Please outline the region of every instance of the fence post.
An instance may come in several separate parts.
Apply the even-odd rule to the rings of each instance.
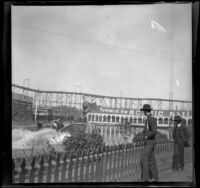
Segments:
[[[162,159],[161,161],[162,157],[162,147],[161,140],[158,145],[158,154],[157,152],[158,156],[159,170],[160,171],[162,171]]]
[[[163,138],[161,141],[161,171],[165,170],[164,169],[165,164],[163,163],[165,163],[164,158],[165,150],[164,152],[164,147]]]
[[[101,167],[102,169],[101,162],[101,157],[102,155],[100,153],[100,147],[98,147],[97,150],[97,152],[95,156],[96,156],[96,179],[95,177],[96,181],[96,182],[100,182],[101,180]]]
[[[61,181],[64,182],[65,182],[66,172],[66,164],[67,154],[66,151],[63,157],[63,163],[61,169]]]
[[[80,166],[80,175],[79,182],[83,182],[84,177],[83,179],[84,173],[84,152],[82,152],[81,156],[78,158]]]
[[[31,182],[29,183],[34,183],[35,171],[35,157],[33,157],[31,163],[30,177],[29,181]]]
[[[161,140],[161,160],[160,158],[161,164],[161,171],[163,171],[164,167],[164,159],[163,161],[164,157],[164,146],[162,138]]]
[[[134,149],[134,157],[135,155],[134,164],[134,169],[135,167],[134,173],[135,171],[134,175],[135,181],[138,181],[139,168],[140,164],[140,158],[139,157],[140,153],[140,149],[141,145],[140,147],[139,142],[137,142],[136,147]]]
[[[139,152],[139,148],[140,146],[138,144],[138,140],[135,145],[133,147],[133,157],[134,155],[133,163],[134,171],[133,169],[134,173],[134,181],[137,181],[138,173],[138,162],[140,165],[139,154],[140,156]]]
[[[167,142],[164,142],[164,146],[165,154],[164,156],[165,166],[164,170],[166,170],[168,166],[168,160],[167,156],[168,158],[168,153]]]
[[[59,173],[60,163],[59,159],[60,161],[60,155],[61,154],[57,153],[56,158],[56,162],[55,173],[55,177],[54,182],[58,182],[59,180]]]
[[[163,138],[162,140],[162,144],[161,142],[162,150],[162,155],[161,159],[162,165],[162,171],[165,170],[165,161],[166,163],[165,158],[165,144]]]
[[[174,161],[174,145],[173,141],[170,141],[170,159],[171,169]]]
[[[135,178],[135,160],[136,156],[134,152],[135,144],[136,143],[131,143],[131,144],[130,148],[131,146],[130,151],[130,178],[133,182]]]
[[[21,183],[25,183],[25,179],[26,169],[25,170],[26,162],[24,157],[20,166],[21,168],[20,176],[19,177],[19,182]]]
[[[102,146],[101,149],[101,157],[102,155],[101,162],[101,174],[100,172],[101,178],[101,182],[105,181],[104,180],[104,176],[105,166],[105,154],[104,156],[105,151],[103,150],[105,150],[105,146]]]
[[[89,148],[86,156],[84,156],[85,166],[86,166],[85,175],[85,182],[88,182],[89,180],[89,173],[90,159],[90,153]]]
[[[127,177],[127,180],[130,181],[130,148],[131,144],[129,144],[131,143],[127,144],[127,155],[126,153],[127,157],[127,164],[126,162],[127,166],[127,170],[126,168],[127,172],[127,175],[126,173]]]
[[[164,143],[164,161],[165,165],[164,166],[164,170],[168,169],[167,168],[167,142],[164,138],[163,143],[164,141],[163,145]]]
[[[116,163],[116,145],[114,145],[113,148],[113,158],[114,156],[113,161],[113,171],[112,169],[113,179],[111,180],[115,181],[116,177],[115,178],[116,174],[116,166],[117,168]]]
[[[168,146],[167,148],[168,145],[166,140],[164,144],[165,144],[165,171],[168,167]]]
[[[12,159],[12,183],[15,183],[15,161],[16,160]]]
[[[99,176],[98,178],[99,168],[98,155],[98,151],[97,153],[98,148],[95,152],[95,156],[94,154],[95,158],[94,160],[95,162],[94,161],[95,168],[95,172],[94,175],[95,173],[94,180],[95,182],[99,182],[98,181]]]
[[[68,163],[69,161],[68,172],[68,181],[71,182],[72,182],[72,173],[73,163],[72,159],[73,155],[73,149],[70,153]]]
[[[111,169],[112,165],[111,167],[112,163],[111,154],[112,147],[110,144],[108,147],[108,161],[107,172],[108,182],[112,181],[111,180]]]
[[[79,155],[79,151],[77,151],[76,156],[77,157],[73,159],[74,167],[74,182],[77,182],[78,178],[79,165],[79,161],[78,157]]]
[[[118,181],[119,175],[119,145],[117,145],[115,149],[116,149],[115,153],[116,157],[116,171],[115,169],[116,173],[115,176],[115,180]]]
[[[93,182],[95,177],[94,162],[95,164],[95,150],[93,150],[90,156],[91,166],[90,177],[90,181]]]
[[[170,146],[171,158],[170,156],[171,160],[171,169],[173,167],[174,159],[174,145],[173,141],[170,142]]]
[[[99,182],[102,182],[103,180],[102,172],[103,168],[103,154],[101,146],[99,149]]]
[[[128,144],[127,153],[127,180],[130,181],[130,176],[131,178],[130,174],[131,168],[130,160],[131,162],[131,143]]]
[[[111,179],[112,175],[111,172],[112,174],[112,161],[113,163],[112,158],[112,146],[109,146],[108,149],[108,172],[107,170],[108,173],[107,174],[109,183],[111,180],[113,179]]]
[[[157,168],[159,172],[160,170],[160,155],[159,157],[160,149],[160,145],[159,140],[157,144],[156,143],[155,154],[157,164]]]
[[[103,181],[106,182],[107,181],[106,177],[107,179],[107,159],[108,161],[107,152],[107,146],[104,147],[103,156],[103,172],[102,170]]]
[[[44,157],[43,155],[40,161],[39,175],[38,181],[39,183],[43,183],[44,169]]]
[[[121,176],[121,180],[124,181],[125,177],[125,159],[126,161],[125,154],[125,146],[127,145],[123,144],[122,147],[122,165],[121,169],[122,175]]]
[[[111,173],[110,171],[111,175],[111,181],[114,181],[114,176],[115,176],[114,172],[115,164],[115,151],[114,144],[111,148]]]
[[[140,142],[138,147],[136,151],[137,153],[136,170],[137,168],[136,173],[136,181],[141,181],[141,172],[142,174],[141,169],[140,160],[144,147],[144,142]]]
[[[127,178],[127,173],[128,169],[127,162],[127,154],[128,148],[128,144],[125,144],[124,151],[124,180],[128,179]]]
[[[105,164],[104,168],[105,166],[104,170],[105,168],[104,175],[105,182],[108,182],[108,176],[107,178],[108,174],[108,169],[109,157],[108,159],[109,146],[106,146],[105,151],[105,156],[104,154],[105,158]]]
[[[133,177],[134,181],[136,181],[137,173],[136,175],[137,171],[137,159],[138,155],[137,151],[138,147],[136,144],[134,144],[132,150],[132,156],[134,156],[132,160],[133,166],[132,164],[133,168]]]
[[[128,176],[128,172],[129,168],[128,164],[129,160],[128,162],[129,157],[128,154],[129,148],[129,144],[127,143],[125,147],[125,180],[127,180]]]
[[[125,169],[126,155],[125,156],[126,152],[126,148],[125,150],[126,144],[123,144],[122,151],[122,181],[124,181],[125,177],[125,173],[126,175],[125,171],[127,171]]]
[[[51,182],[51,176],[52,166],[51,161],[52,163],[52,158],[51,153],[48,158],[48,162],[47,175],[47,181],[48,183]]]
[[[130,173],[131,181],[135,180],[134,179],[134,175],[135,173],[134,170],[135,172],[134,166],[134,162],[135,154],[134,153],[135,143],[131,143],[130,150]]]
[[[168,141],[168,150],[169,154],[168,159],[169,157],[168,161],[168,165],[169,167],[167,168],[172,168],[172,152],[171,148],[172,150],[171,141]]]
[[[122,150],[122,146],[120,143],[119,150],[119,173],[118,180],[121,181],[122,177],[122,158],[123,160],[122,153],[123,153]]]

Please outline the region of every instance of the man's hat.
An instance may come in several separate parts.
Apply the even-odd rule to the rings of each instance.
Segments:
[[[142,109],[140,109],[141,111],[152,110],[151,106],[148,104],[144,104]]]
[[[183,120],[180,115],[176,115],[178,116],[175,116],[173,121],[180,122]]]

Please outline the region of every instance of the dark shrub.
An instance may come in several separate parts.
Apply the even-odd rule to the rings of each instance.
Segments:
[[[74,134],[69,138],[64,141],[63,144],[65,146],[65,150],[68,151],[70,151],[72,153],[72,157],[76,157],[77,155],[89,153],[95,152],[96,153],[101,151],[101,148],[105,146],[105,145],[103,142],[103,138],[100,134],[96,132],[91,132],[93,133],[80,133]]]
[[[145,140],[142,132],[140,132],[134,136],[132,141],[137,145],[135,146],[140,146],[144,144]],[[157,143],[163,143],[169,141],[166,135],[162,133],[161,134],[158,130],[157,133],[156,137]]]

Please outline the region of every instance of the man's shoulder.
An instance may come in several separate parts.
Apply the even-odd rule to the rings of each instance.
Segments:
[[[149,118],[147,119],[152,120],[158,120],[153,116],[149,116]]]
[[[148,119],[150,123],[151,122],[154,123],[152,122],[156,123],[157,121],[157,120],[154,116],[150,116]]]

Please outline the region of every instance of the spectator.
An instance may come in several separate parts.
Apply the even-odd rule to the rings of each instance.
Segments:
[[[171,167],[175,170],[181,170],[181,172],[184,168],[184,143],[188,141],[189,137],[189,134],[186,126],[184,124],[184,120],[180,117],[182,116],[175,116],[173,121],[174,121],[173,135],[174,145],[174,150],[173,167]]]
[[[42,128],[42,121],[40,119],[37,124],[37,126],[38,130]]]
[[[156,137],[157,131],[157,122],[155,118],[151,114],[152,107],[148,104],[145,104],[141,110],[142,111],[144,111],[144,115],[147,116],[147,119],[145,119],[145,126],[143,132],[143,136],[145,140],[145,144],[143,153],[142,153],[140,161],[141,167],[141,177],[142,181],[147,182],[157,182],[158,180],[158,173],[156,161],[155,156]]]

